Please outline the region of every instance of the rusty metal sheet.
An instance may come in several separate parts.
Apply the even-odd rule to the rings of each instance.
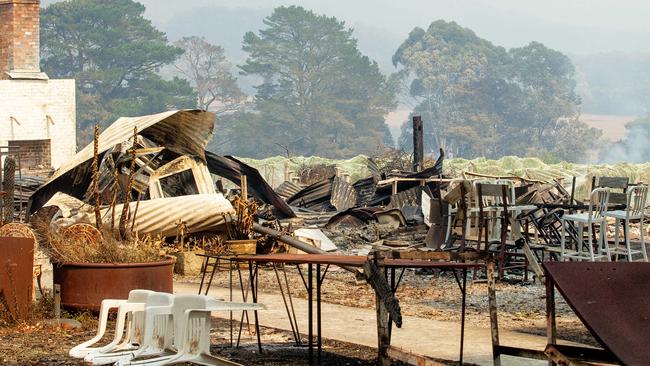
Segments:
[[[606,262],[544,262],[543,266],[546,272],[567,302],[589,330],[604,348],[612,352],[621,363],[627,365],[650,365],[650,352],[645,351],[650,347],[650,329],[650,263]]]
[[[34,240],[30,238],[16,237],[0,237],[0,307],[3,311],[7,311],[14,320],[22,320],[28,317],[31,309],[33,278],[34,248]]]

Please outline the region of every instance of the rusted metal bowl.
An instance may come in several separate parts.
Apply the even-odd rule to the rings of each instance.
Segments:
[[[155,262],[139,263],[120,263],[116,264],[96,263],[79,263],[67,262],[54,265],[54,283],[61,286],[61,305],[69,309],[99,311],[102,299],[126,299],[130,291],[134,289],[147,289],[155,291],[173,293],[173,273],[174,259],[168,259]]]

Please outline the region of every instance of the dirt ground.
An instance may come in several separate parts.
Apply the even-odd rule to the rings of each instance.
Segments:
[[[85,365],[82,361],[70,357],[66,354],[70,348],[94,336],[97,322],[94,318],[82,314],[77,316],[83,325],[82,329],[68,330],[50,326],[42,322],[33,325],[23,324],[11,327],[0,327],[0,359],[0,365]],[[227,319],[213,319],[213,327],[216,331],[212,335],[212,354],[247,365],[266,365],[273,366],[288,365],[308,365],[308,347],[296,347],[292,339],[291,332],[261,326],[261,334],[264,338],[263,353],[259,353],[255,339],[255,335],[244,330],[240,347],[230,347],[230,339]],[[324,339],[322,358],[324,365],[350,365],[367,366],[376,364],[376,352],[374,348]],[[112,335],[109,331],[101,343],[106,344]]]
[[[461,296],[457,282],[451,272],[425,272],[408,269],[404,273],[397,294],[403,314],[407,315],[447,321],[460,321]],[[511,275],[503,282],[497,284],[497,301],[499,308],[499,327],[533,334],[546,335],[545,289],[543,285],[521,281],[522,275]],[[326,274],[326,278],[322,286],[322,300],[325,302],[361,308],[375,308],[375,291],[364,281],[357,281],[352,273],[332,266]],[[561,295],[556,293],[556,306],[558,334],[563,339],[594,345],[598,344],[563,299]],[[490,322],[487,304],[487,285],[480,281],[471,282],[472,275],[468,274],[466,319],[467,325],[489,328]],[[278,280],[272,267],[260,267],[259,276],[259,292],[278,293]],[[286,273],[292,296],[307,299],[307,293],[299,273],[295,266],[286,266]],[[223,271],[216,274],[213,280],[213,286],[228,287],[228,271]],[[239,278],[235,270],[233,277],[235,291],[240,291]],[[247,288],[248,270],[242,270],[244,287]],[[200,277],[186,277],[181,280],[191,282],[200,282]],[[278,274],[285,289],[286,287],[283,271],[278,267]]]
[[[73,346],[93,336],[96,330],[97,320],[90,314],[64,314],[82,322],[82,329],[66,330],[53,327],[38,319],[45,316],[40,312],[32,322],[13,326],[0,325],[0,365],[76,365],[82,363],[67,356],[67,352]],[[408,270],[404,274],[397,294],[404,315],[449,321],[460,321],[460,291],[452,273],[425,272]],[[258,353],[254,335],[244,332],[243,346],[239,348],[229,348],[229,335],[226,324],[217,324],[212,338],[213,352],[242,363],[256,365],[307,365],[307,349],[294,347],[290,332],[271,328],[261,329],[265,340],[263,355]],[[537,283],[498,283],[499,322],[500,328],[545,335],[545,300],[544,287]],[[322,294],[324,302],[364,308],[375,308],[374,291],[363,281],[357,281],[354,275],[344,270],[330,268],[323,283]],[[374,365],[377,351],[373,348],[324,339],[324,365]],[[565,339],[597,345],[580,321],[558,294],[557,303],[558,335]],[[489,327],[486,283],[468,282],[467,303],[467,326]],[[261,292],[278,292],[277,276],[272,267],[260,268],[259,284]],[[307,294],[297,269],[293,266],[286,269],[287,279],[290,284],[292,297],[306,298]],[[215,276],[213,286],[228,287],[228,271],[222,271]],[[182,277],[176,279],[188,282],[199,282],[201,277]],[[234,272],[235,291],[239,291],[239,277]],[[248,269],[242,273],[245,288],[248,281]],[[277,271],[284,283],[283,271]],[[519,279],[517,275],[509,280]]]

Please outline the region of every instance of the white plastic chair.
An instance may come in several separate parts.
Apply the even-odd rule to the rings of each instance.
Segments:
[[[88,354],[85,358],[85,362],[90,362],[94,365],[112,364],[119,361],[127,361],[136,357],[155,355],[167,354],[171,355],[175,353],[171,347],[173,338],[172,315],[172,307],[175,300],[175,296],[171,294],[167,293],[154,292],[148,296],[146,303],[142,307],[142,319],[143,323],[141,337],[141,341],[136,349],[123,351],[96,353]]]
[[[605,241],[606,219],[609,197],[609,190],[606,188],[596,188],[590,193],[589,200],[589,207],[587,212],[567,215],[562,216],[561,249],[560,256],[562,261],[567,259],[588,260],[593,261],[602,259],[609,260],[611,257],[608,246]],[[575,251],[566,249],[566,239],[565,228],[569,221],[576,223],[578,226],[576,247]],[[593,225],[598,225],[600,233],[597,245],[595,251],[592,241]],[[587,226],[587,230],[588,236],[587,241],[588,253],[583,252],[583,238],[584,226]],[[603,254],[603,247],[605,251]]]
[[[74,347],[69,352],[69,356],[77,358],[83,358],[90,354],[108,352],[117,349],[127,349],[132,347],[132,344],[138,342],[137,338],[141,333],[143,321],[142,318],[142,311],[147,298],[155,292],[148,290],[138,290],[131,290],[127,299],[107,299],[103,300],[100,307],[99,322],[97,333],[93,338]],[[114,338],[110,343],[101,347],[90,347],[98,342],[104,337],[107,325],[109,311],[114,308],[118,308]],[[127,331],[124,342],[120,344],[125,326],[126,323]]]
[[[120,360],[118,365],[146,365],[151,366],[166,365],[174,363],[189,362],[204,365],[216,365],[233,366],[242,365],[210,354],[211,311],[260,310],[265,308],[262,304],[219,301],[203,295],[177,295],[172,306],[174,336],[173,343],[177,350],[176,354],[144,359]]]
[[[643,260],[647,262],[648,260],[644,239],[644,211],[646,204],[648,192],[648,186],[642,185],[629,187],[627,192],[626,209],[624,210],[611,211],[606,213],[606,217],[610,218],[614,218],[615,232],[615,243],[613,247],[610,247],[610,253],[618,255],[625,255],[630,262],[633,260],[632,255],[642,254]],[[640,220],[640,238],[641,250],[633,250],[630,245],[630,229],[629,224],[631,220]],[[625,247],[619,246],[620,228],[621,222],[624,226],[624,230],[625,236],[624,241]]]

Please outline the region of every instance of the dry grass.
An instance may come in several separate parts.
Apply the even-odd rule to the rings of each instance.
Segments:
[[[140,237],[136,234],[130,235],[124,240],[119,239],[119,234],[107,227],[102,228],[100,236],[95,240],[88,240],[88,235],[69,235],[64,231],[53,231],[48,224],[34,224],[35,227],[41,238],[40,242],[51,257],[53,263],[73,262],[92,263],[135,263],[155,261],[164,257],[165,253],[162,247],[164,243],[163,239],[159,237],[146,236]]]

